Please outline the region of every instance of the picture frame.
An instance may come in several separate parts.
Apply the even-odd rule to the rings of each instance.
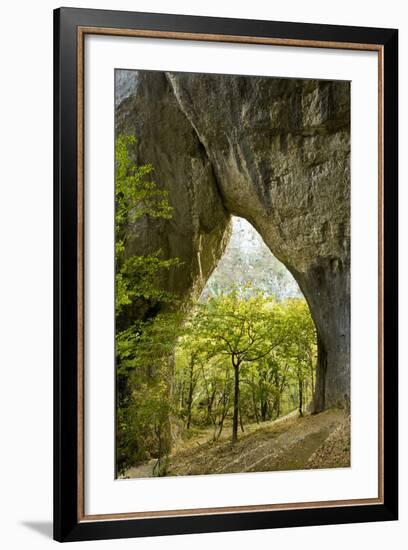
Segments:
[[[54,11],[54,339],[54,538],[58,541],[72,541],[301,526],[396,520],[398,516],[398,397],[397,349],[398,327],[397,301],[398,153],[398,30],[389,29],[234,19],[68,8],[61,8]],[[118,510],[104,514],[88,514],[85,506],[87,481],[84,468],[86,438],[90,437],[85,426],[85,392],[86,363],[84,329],[84,311],[87,306],[84,272],[85,255],[84,234],[88,229],[84,211],[84,197],[86,156],[84,110],[84,40],[91,35],[146,39],[227,44],[244,44],[254,46],[356,52],[375,52],[378,65],[378,137],[378,212],[378,296],[373,298],[378,308],[378,416],[378,493],[375,497],[332,500],[319,500],[250,505],[243,501],[234,506],[181,508],[130,513]]]

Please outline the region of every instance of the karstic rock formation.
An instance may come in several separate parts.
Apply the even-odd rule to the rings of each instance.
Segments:
[[[153,163],[155,182],[169,191],[169,199],[174,209],[172,220],[151,225],[145,220],[135,228],[129,246],[129,253],[148,253],[160,248],[165,256],[181,258],[184,267],[172,270],[165,283],[168,288],[187,298],[201,290],[222,254],[228,240],[230,215],[244,217],[256,228],[272,252],[293,274],[306,298],[318,332],[318,360],[315,403],[315,410],[348,402],[350,395],[350,84],[343,82],[201,74],[150,72],[141,71],[137,75],[123,72],[117,86],[121,100],[116,109],[116,131],[135,134],[138,138],[137,163]]]

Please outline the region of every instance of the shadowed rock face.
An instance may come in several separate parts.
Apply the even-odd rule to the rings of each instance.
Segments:
[[[318,331],[319,354],[315,403],[316,410],[348,401],[350,394],[350,83],[338,82],[252,77],[149,72],[139,72],[134,95],[127,90],[128,97],[117,107],[117,131],[134,133],[139,139],[137,162],[151,162],[155,168],[155,182],[168,189],[174,212],[173,219],[160,227],[134,227],[129,252],[143,253],[161,248],[166,255],[180,257],[185,267],[173,272],[165,282],[166,286],[186,297],[201,290],[223,252],[228,239],[230,213],[245,218],[253,224],[273,253],[292,272],[307,300]]]
[[[164,258],[177,257],[183,262],[183,266],[170,271],[168,279],[162,282],[168,289],[186,298],[200,293],[222,254],[229,239],[229,224],[230,216],[220,197],[214,171],[203,146],[199,140],[193,127],[180,108],[171,86],[163,72],[139,72],[136,93],[123,100],[116,111],[116,131],[135,135],[138,140],[135,160],[140,164],[151,163],[154,168],[153,179],[159,186],[168,190],[170,203],[173,208],[173,218],[167,221],[140,219],[137,226],[131,228],[127,245],[129,254],[147,254],[161,249]]]

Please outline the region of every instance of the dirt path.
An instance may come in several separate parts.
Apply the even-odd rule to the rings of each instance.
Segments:
[[[309,468],[344,467],[349,465],[349,447],[346,442],[349,437],[348,421],[343,411],[332,409],[317,415],[308,415],[302,418],[293,413],[279,420],[248,426],[235,445],[231,445],[229,438],[229,429],[224,435],[223,440],[215,442],[208,440],[211,432],[201,433],[178,446],[172,454],[168,475],[189,475],[288,470]],[[155,461],[153,460],[148,463],[131,469],[126,473],[126,477],[151,477]]]

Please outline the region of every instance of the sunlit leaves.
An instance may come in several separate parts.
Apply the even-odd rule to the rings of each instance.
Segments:
[[[132,159],[137,141],[134,136],[120,135],[116,137],[115,148],[115,307],[117,327],[123,315],[132,310],[129,321],[125,314],[121,330],[116,329],[116,367],[118,388],[117,425],[117,464],[119,473],[123,473],[129,465],[153,456],[159,461],[168,454],[170,444],[167,425],[172,404],[169,398],[171,380],[169,360],[176,336],[177,324],[176,319],[164,322],[161,315],[146,321],[138,313],[150,308],[177,303],[176,297],[165,289],[161,283],[162,274],[179,265],[178,258],[164,258],[160,250],[142,255],[126,253],[129,232],[134,232],[135,224],[144,217],[158,221],[172,218],[172,208],[169,203],[167,191],[157,186],[153,179],[153,168],[151,164],[137,165]],[[161,464],[157,472],[162,472]]]
[[[155,218],[161,218],[170,219],[172,215],[172,209],[168,201],[168,193],[163,189],[158,188],[155,182],[150,179],[153,172],[153,166],[149,164],[139,166],[132,162],[129,157],[130,148],[135,145],[137,140],[134,136],[121,134],[116,138],[115,157],[115,195],[116,203],[115,216],[116,230],[120,232],[125,224],[134,222],[139,218],[146,215]]]
[[[172,208],[168,201],[167,191],[158,187],[156,183],[147,178],[152,175],[153,167],[149,164],[138,166],[130,158],[132,148],[138,142],[134,136],[121,134],[116,138],[115,157],[115,217],[116,233],[115,244],[116,276],[115,301],[116,315],[120,314],[126,306],[130,306],[137,299],[153,302],[169,302],[175,297],[160,288],[158,283],[160,274],[163,270],[167,270],[180,264],[177,259],[162,259],[160,250],[148,255],[133,255],[129,257],[125,256],[126,241],[128,229],[142,216],[159,219],[170,219],[172,215]]]
[[[194,384],[193,417],[199,422],[211,421],[215,425],[223,419],[222,415],[227,407],[227,415],[232,415],[234,369],[239,368],[240,377],[239,404],[241,419],[247,417],[251,422],[278,417],[282,411],[281,402],[285,401],[285,410],[292,410],[297,404],[300,384],[308,383],[310,399],[316,359],[316,338],[315,327],[305,300],[300,298],[287,299],[279,302],[255,288],[239,288],[232,286],[196,306],[190,321],[186,325],[183,336],[179,341],[176,354],[177,389],[182,392],[188,383],[188,373],[194,363],[194,371],[198,377]]]

